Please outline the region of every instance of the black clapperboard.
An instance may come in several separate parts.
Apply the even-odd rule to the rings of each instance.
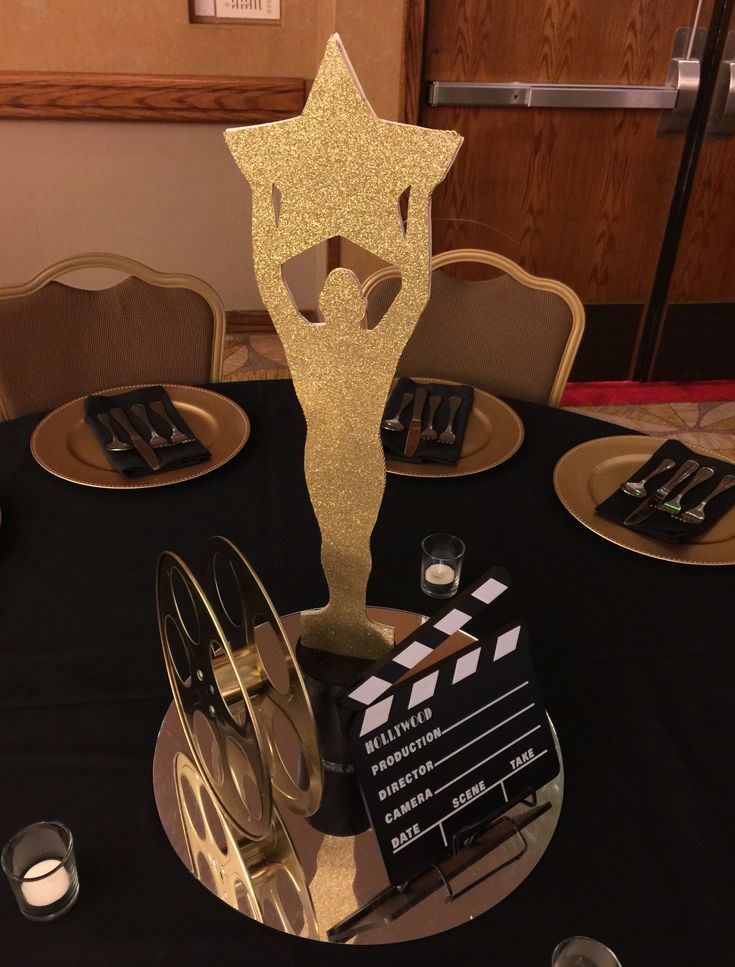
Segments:
[[[559,772],[559,763],[548,718],[537,686],[525,628],[520,622],[468,643],[446,647],[450,638],[511,585],[506,571],[496,567],[369,669],[340,701],[349,712],[348,727],[355,767],[390,882],[399,885],[458,850],[465,830],[501,815],[513,804],[552,780]]]

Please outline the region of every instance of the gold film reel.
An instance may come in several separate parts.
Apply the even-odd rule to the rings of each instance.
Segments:
[[[311,707],[293,649],[270,599],[257,575],[236,546],[225,538],[217,536],[208,541],[208,561],[205,585],[211,603],[230,644],[230,655],[248,689],[250,702],[267,740],[267,764],[276,801],[298,815],[311,816],[317,809],[321,800],[323,777],[316,727]],[[228,657],[218,654],[213,662],[217,678],[225,682],[229,674]]]
[[[197,768],[184,753],[177,753],[174,762],[176,793],[191,866],[195,876],[225,902],[253,919],[294,935],[314,939],[319,937],[313,905],[303,873],[286,830],[274,806],[270,828],[264,838],[256,842],[242,836],[219,808]]]
[[[272,791],[266,764],[268,741],[263,733],[260,716],[255,715],[249,696],[249,688],[261,677],[255,665],[250,669],[236,662],[215,614],[200,586],[183,560],[171,552],[164,552],[159,558],[157,572],[157,607],[159,628],[165,663],[177,711],[193,760],[211,796],[234,825],[252,840],[262,839],[270,831],[272,816]]]

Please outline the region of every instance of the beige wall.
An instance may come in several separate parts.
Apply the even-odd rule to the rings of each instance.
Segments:
[[[251,267],[249,189],[228,154],[222,136],[222,124],[17,121],[0,121],[0,220],[5,236],[0,258],[0,285],[25,281],[52,261],[84,251],[102,250],[123,253],[163,270],[188,272],[206,278],[221,294],[228,308],[257,308],[261,305]],[[0,5],[0,70],[234,74],[314,77],[328,35],[339,30],[369,99],[379,115],[393,120],[398,117],[404,0],[283,0],[284,26],[189,25],[186,0],[1,0]],[[315,308],[326,269],[325,247],[289,265],[289,283],[302,308]],[[343,261],[364,277],[373,263],[347,245]]]
[[[312,77],[321,41],[317,28],[324,0],[283,0],[284,14],[282,26],[238,24],[234,25],[189,24],[188,0],[1,0],[0,5],[0,69],[97,72]]]
[[[24,282],[50,263],[79,252],[108,251],[128,255],[162,271],[184,272],[203,277],[218,290],[228,308],[253,308],[261,305],[250,262],[250,192],[234,163],[222,137],[223,125],[184,123],[178,124],[67,122],[1,121],[3,149],[0,173],[0,220],[4,236],[0,254],[0,284]],[[306,308],[315,306],[326,259],[323,251],[313,251],[289,265],[288,279],[299,305]]]
[[[323,40],[335,30],[339,33],[366,94],[377,115],[388,120],[399,120],[403,39],[405,13],[403,0],[339,0],[335,5],[334,27],[326,30]]]

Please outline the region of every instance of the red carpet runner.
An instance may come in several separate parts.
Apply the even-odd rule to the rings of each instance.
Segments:
[[[692,382],[659,382],[645,383],[630,381],[567,383],[561,402],[561,406],[583,406],[628,403],[640,404],[649,403],[703,401],[726,401],[735,400],[735,380],[716,380]]]

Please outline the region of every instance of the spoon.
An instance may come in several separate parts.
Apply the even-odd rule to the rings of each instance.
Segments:
[[[386,430],[398,432],[402,431],[406,428],[400,420],[400,415],[413,398],[413,392],[405,392],[402,397],[400,405],[394,417],[383,420],[382,425]]]
[[[647,493],[645,485],[651,478],[674,467],[675,461],[668,459],[663,459],[657,467],[646,476],[639,481],[629,481],[623,484],[621,488],[628,495],[639,498],[646,497]]]
[[[107,450],[114,452],[128,451],[132,449],[132,444],[123,442],[119,439],[111,423],[110,416],[106,413],[99,413],[97,416],[98,421],[106,428],[111,435],[112,439],[105,445]]]

